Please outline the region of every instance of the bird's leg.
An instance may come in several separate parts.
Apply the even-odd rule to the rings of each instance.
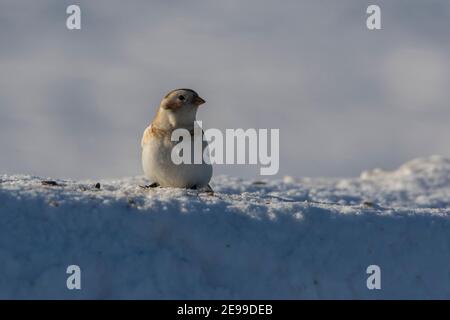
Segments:
[[[141,186],[140,187],[144,189],[155,188],[161,186],[157,183],[155,182],[149,185]]]

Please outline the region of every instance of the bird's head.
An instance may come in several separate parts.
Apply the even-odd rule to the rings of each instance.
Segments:
[[[160,106],[162,108],[176,112],[182,109],[190,109],[194,108],[195,109],[199,106],[205,103],[205,100],[200,97],[194,90],[190,89],[176,89],[171,91],[165,96],[161,102]]]
[[[180,128],[180,127],[187,128],[193,127],[194,122],[196,119],[196,114],[199,106],[205,103],[205,100],[200,97],[193,89],[176,89],[171,91],[162,99],[158,112],[157,119],[161,127]]]

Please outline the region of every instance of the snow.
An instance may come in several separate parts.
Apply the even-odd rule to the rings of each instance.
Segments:
[[[0,298],[117,299],[147,298],[152,299],[268,299],[421,298],[450,298],[450,159],[433,156],[412,161],[391,172],[378,169],[363,172],[359,178],[345,179],[317,179],[286,177],[281,180],[246,180],[224,176],[213,177],[214,195],[189,190],[156,188],[148,190],[139,186],[148,183],[141,177],[99,181],[100,188],[95,188],[96,181],[53,180],[59,185],[42,185],[43,178],[21,175],[0,175]],[[81,290],[68,290],[66,286],[66,268],[73,263],[81,267]],[[381,267],[381,290],[368,290],[366,286],[366,267],[374,264]]]

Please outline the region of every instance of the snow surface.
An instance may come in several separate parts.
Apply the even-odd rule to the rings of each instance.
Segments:
[[[55,180],[59,186],[43,185],[42,178],[20,175],[0,175],[0,298],[108,299],[112,298],[191,299],[260,299],[283,298],[293,299],[348,298],[450,298],[450,159],[433,156],[412,161],[391,172],[378,169],[361,173],[361,178],[345,179],[296,179],[289,177],[276,181],[249,181],[223,176],[213,178],[214,195],[179,189],[141,189],[147,182],[141,177],[101,181],[100,189],[95,188],[96,181]],[[382,290],[368,290],[366,286],[366,267],[372,264],[381,266]],[[66,267],[72,263],[81,267],[82,290],[66,289]]]

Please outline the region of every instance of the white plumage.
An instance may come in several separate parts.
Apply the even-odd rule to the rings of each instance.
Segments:
[[[171,137],[173,130],[181,128],[186,129],[193,133],[196,119],[197,107],[206,102],[192,89],[178,89],[170,92],[164,97],[160,104],[156,117],[150,125],[144,132],[141,144],[142,148],[142,164],[145,175],[151,182],[154,186],[203,189],[211,190],[208,184],[212,176],[212,166],[202,161],[200,164],[188,163],[175,164],[172,160],[171,156],[173,147],[179,143],[175,141],[171,141]],[[191,136],[191,149],[193,154],[194,148],[194,138],[201,139],[201,135],[196,137]],[[207,142],[202,141],[202,153],[208,146]]]

